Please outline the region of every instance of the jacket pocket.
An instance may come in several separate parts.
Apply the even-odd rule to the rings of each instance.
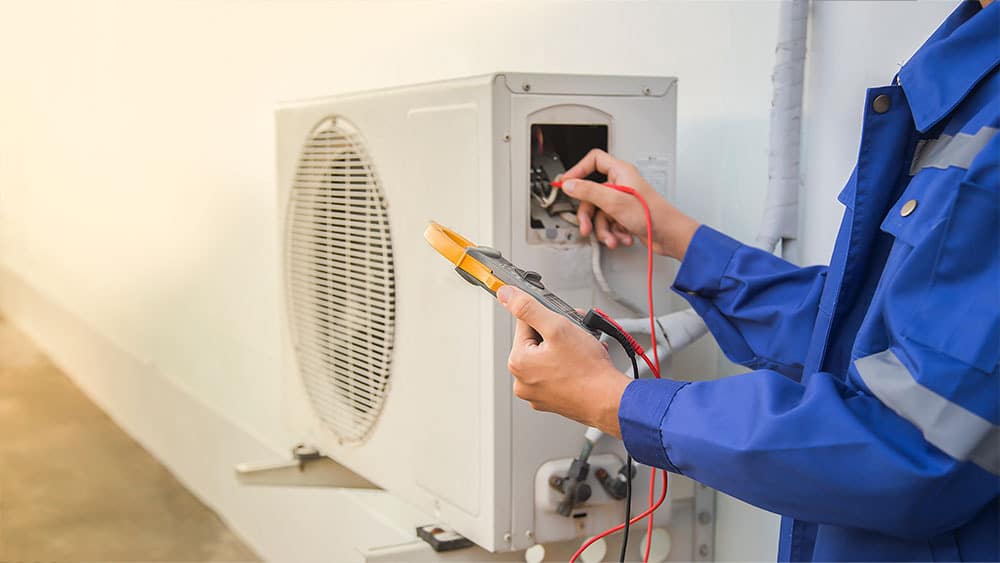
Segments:
[[[922,259],[930,261],[924,293],[919,303],[914,322],[906,324],[902,332],[903,336],[987,373],[994,371],[1000,361],[1000,236],[998,192],[995,186],[985,187],[970,183],[962,183],[957,187],[954,205],[948,207],[946,220],[926,232],[917,227],[899,228],[899,235],[915,246],[914,256],[923,245]]]

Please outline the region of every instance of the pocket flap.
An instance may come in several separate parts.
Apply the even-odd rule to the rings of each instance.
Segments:
[[[917,246],[935,229],[942,226],[949,218],[958,191],[958,182],[953,177],[950,181],[946,178],[930,173],[923,173],[913,178],[902,194],[889,210],[880,226],[882,231],[892,235],[898,240],[912,246]]]

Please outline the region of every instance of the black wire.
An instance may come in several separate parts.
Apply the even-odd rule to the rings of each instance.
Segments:
[[[620,555],[619,559],[621,563],[625,562],[630,525],[631,515],[632,485],[632,456],[627,454],[626,467],[626,489],[625,516],[624,525]],[[631,360],[633,369],[633,379],[638,379],[638,366],[635,353],[631,349],[626,349]]]

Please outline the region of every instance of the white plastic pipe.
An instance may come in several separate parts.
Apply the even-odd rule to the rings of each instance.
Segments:
[[[669,339],[668,346],[668,353],[683,349],[705,335],[709,331],[701,318],[694,310],[690,308],[663,316],[658,319]]]
[[[596,428],[592,427],[588,427],[586,431],[584,436],[587,441],[592,445],[596,445],[597,441],[603,436],[602,432]]]
[[[780,3],[778,34],[773,82],[774,86],[770,119],[769,158],[769,179],[764,211],[759,232],[755,242],[756,246],[771,252],[782,242],[782,254],[787,258],[792,258],[786,244],[798,237],[798,205],[800,180],[801,126],[809,4],[809,0],[791,0]]]
[[[658,344],[657,354],[662,363],[668,356],[686,347],[709,332],[701,317],[691,308],[668,314],[657,318],[658,324],[656,332],[660,332],[660,326],[666,334],[666,341],[661,334],[657,334]],[[649,334],[649,322],[648,318],[615,319],[627,332],[633,335],[642,334]],[[649,373],[649,369],[644,363],[639,362],[639,378]],[[607,336],[601,339],[606,340]]]
[[[794,261],[791,242],[798,238],[798,207],[800,184],[801,128],[809,6],[809,0],[788,0],[780,3],[775,69],[772,77],[774,86],[770,119],[769,146],[769,178],[764,211],[755,245],[771,252],[782,242],[782,256]],[[662,335],[656,335],[662,345],[657,347],[660,360],[690,344],[708,332],[703,320],[691,308],[657,318],[669,342],[663,342]],[[641,308],[617,295],[604,278],[599,245],[595,238],[592,242],[592,265],[595,277],[600,287],[609,298],[637,314],[641,315]],[[649,334],[649,320],[641,317],[616,320],[628,332],[634,334]],[[639,376],[648,373],[648,367],[640,365]]]

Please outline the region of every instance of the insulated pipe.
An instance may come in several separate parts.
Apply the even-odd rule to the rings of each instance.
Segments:
[[[707,327],[701,318],[692,308],[680,311],[659,317],[660,324],[669,339],[668,346],[668,353],[683,349],[705,335],[708,331]]]
[[[668,356],[686,347],[706,334],[708,330],[704,322],[694,310],[689,308],[684,310],[657,317],[657,323],[665,335],[657,335],[659,341],[666,345],[659,347],[658,352],[661,362]],[[616,319],[623,329],[631,334],[649,334],[649,322],[647,318]],[[639,374],[640,378],[650,372],[648,367],[640,363]]]
[[[791,253],[787,247],[787,241],[796,239],[798,234],[798,196],[800,180],[801,126],[809,4],[809,0],[792,0],[779,3],[779,21],[775,68],[772,76],[774,87],[770,117],[768,185],[764,212],[755,245],[770,252],[774,251],[779,242],[783,242],[782,255],[789,259]]]
[[[668,353],[677,351],[685,347],[707,333],[707,328],[697,313],[691,308],[663,315],[656,319],[669,340],[667,343]],[[649,334],[649,322],[648,317],[616,319],[623,329],[632,334]],[[663,341],[662,335],[658,335],[661,341]]]
[[[596,442],[604,435],[601,431],[593,427],[588,427],[587,431],[586,431],[584,436],[587,442],[591,443],[591,446],[596,445]]]
[[[667,338],[667,346],[658,348],[658,353],[661,363],[665,360],[667,356],[690,345],[708,333],[708,328],[702,318],[692,309],[687,309],[659,317],[659,325],[665,333]],[[650,369],[643,363],[640,367],[640,377],[644,376]]]
[[[770,119],[769,144],[769,178],[764,211],[755,245],[772,253],[782,241],[782,257],[793,260],[790,242],[798,238],[798,204],[800,184],[801,128],[809,5],[809,0],[791,0],[779,3],[779,19],[775,66],[772,78],[774,86]],[[707,333],[707,326],[692,308],[662,316],[657,319],[665,334],[666,344],[658,350],[661,361],[670,354],[685,347]],[[592,267],[595,279],[602,290],[610,299],[638,315],[642,314],[641,308],[617,295],[605,280],[601,260],[601,249],[596,239],[592,238]],[[616,320],[628,333],[647,334],[649,330],[648,318],[625,318]],[[641,366],[639,376],[649,371],[646,366]]]

